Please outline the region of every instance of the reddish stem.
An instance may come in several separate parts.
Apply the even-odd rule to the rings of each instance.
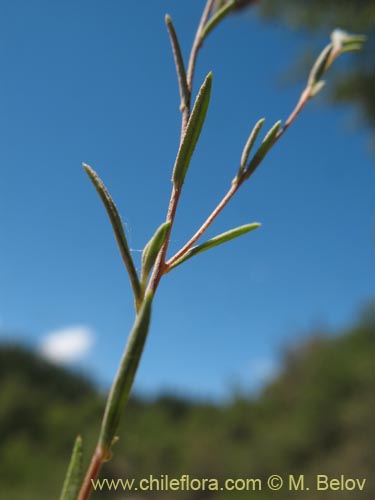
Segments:
[[[274,145],[277,141],[286,131],[292,124],[301,112],[309,100],[311,96],[311,89],[308,85],[302,93],[298,102],[294,109],[286,121],[283,126],[276,135],[273,143]]]
[[[90,498],[93,487],[93,483],[98,477],[101,469],[103,465],[107,458],[105,452],[101,448],[97,447],[92,457],[90,465],[88,469],[77,500],[87,500]]]
[[[189,119],[190,113],[191,98],[193,82],[196,64],[198,53],[202,45],[202,31],[209,17],[212,10],[214,4],[214,0],[208,0],[204,10],[195,36],[192,48],[190,54],[187,72],[187,85],[189,93],[189,101],[183,111],[182,124],[182,130],[184,133]]]
[[[181,188],[176,188],[174,185],[172,192],[167,213],[166,222],[171,222],[171,224],[164,244],[161,250],[155,263],[154,269],[148,286],[148,290],[151,290],[154,294],[158,286],[161,278],[165,271],[165,260],[169,242],[170,235],[173,225],[180,196],[181,192]]]
[[[231,199],[244,181],[243,175],[238,181],[233,184],[221,201],[202,225],[187,243],[172,257],[166,262],[164,272],[168,272],[169,268],[182,257],[186,254],[186,253],[194,244],[200,238]],[[295,120],[308,102],[311,96],[311,89],[308,85],[302,93],[298,102],[294,109],[282,127],[277,134],[273,142],[272,147],[286,131]]]
[[[166,262],[166,270],[168,270],[174,262],[175,262],[185,254],[204,233],[212,223],[219,214],[222,211],[239,188],[239,183],[234,183],[226,194],[210,215],[202,225],[187,243],[172,257]]]

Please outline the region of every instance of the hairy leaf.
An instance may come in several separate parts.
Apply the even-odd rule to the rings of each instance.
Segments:
[[[245,225],[233,229],[219,235],[199,245],[193,247],[184,255],[182,257],[172,264],[171,269],[177,266],[196,255],[200,253],[227,242],[233,239],[243,235],[260,227],[261,223],[253,223]]]
[[[253,146],[263,125],[265,121],[264,117],[256,123],[251,132],[243,150],[241,158],[240,165],[238,173],[238,177],[243,173],[246,167],[247,162]]]
[[[126,349],[124,354],[114,383],[109,396],[102,424],[99,441],[99,446],[103,449],[109,451],[115,440],[121,416],[129,396],[135,375],[148,333],[151,314],[151,308],[153,296],[150,291],[145,296],[132,329],[130,333]]]
[[[181,102],[181,107],[183,108],[188,105],[190,99],[190,95],[187,82],[186,73],[185,67],[179,42],[171,17],[168,15],[166,15],[165,20],[168,31],[170,38],[175,62],[179,85]]]
[[[120,250],[120,252],[129,275],[135,299],[138,303],[141,294],[140,285],[138,277],[133,260],[131,256],[121,219],[115,204],[101,179],[91,167],[86,164],[82,165],[88,175],[99,195],[107,212],[109,218]]]
[[[171,225],[171,222],[165,222],[158,228],[153,236],[144,248],[142,256],[142,284],[144,285],[154,264],[160,250],[164,243]]]
[[[62,492],[59,500],[76,500],[78,494],[80,489],[83,476],[83,459],[82,440],[81,436],[77,436],[74,446],[71,458],[64,483]]]
[[[248,167],[245,172],[244,177],[245,179],[249,178],[256,169],[266,155],[269,150],[272,146],[276,137],[278,131],[281,125],[281,121],[277,121],[269,131],[263,140],[260,146],[251,160]]]
[[[181,143],[176,159],[173,171],[173,182],[176,188],[180,188],[184,181],[190,162],[193,153],[199,138],[205,119],[209,103],[212,84],[212,73],[209,73],[201,87],[198,94]]]

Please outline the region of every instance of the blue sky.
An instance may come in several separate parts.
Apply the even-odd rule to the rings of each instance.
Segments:
[[[84,331],[88,337],[86,355],[73,365],[94,377],[103,386],[111,383],[133,318],[131,291],[104,211],[80,164],[85,161],[99,172],[119,207],[138,264],[142,247],[164,218],[171,186],[170,177],[178,145],[180,126],[179,99],[174,66],[164,22],[165,13],[171,13],[186,57],[204,2],[149,1],[140,2],[85,0],[60,2],[15,0],[1,3],[0,12],[0,130],[2,141],[0,152],[0,319],[3,338],[21,341],[37,349],[53,331]],[[281,351],[323,325],[335,330],[353,321],[360,307],[374,295],[374,169],[365,131],[352,128],[348,109],[327,107],[321,97],[315,99],[209,231],[210,236],[242,224],[259,220],[263,228],[192,260],[168,276],[158,290],[149,340],[136,384],[139,391],[149,393],[167,389],[204,397],[221,397],[236,386],[252,389],[274,370]],[[304,46],[305,36],[273,24],[264,24],[254,12],[229,17],[208,39],[198,62],[196,83],[213,69],[213,89],[208,117],[187,177],[170,248],[175,252],[198,227],[226,191],[236,171],[244,142],[254,123],[264,115],[269,126],[288,115],[302,90],[300,86],[280,87],[279,78]]]

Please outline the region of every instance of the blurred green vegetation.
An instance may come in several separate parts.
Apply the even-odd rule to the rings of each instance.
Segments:
[[[369,478],[366,491],[357,496],[365,500],[375,498],[374,486],[370,481],[374,458],[374,436],[375,340],[374,307],[370,307],[353,328],[334,336],[325,331],[313,335],[306,341],[289,349],[285,355],[282,371],[258,396],[236,395],[230,402],[220,405],[191,401],[168,395],[149,401],[132,398],[122,422],[121,437],[115,448],[116,457],[105,466],[103,477],[139,478],[164,474],[179,478],[183,473],[195,477],[232,478],[267,477],[271,474],[306,474],[307,479],[321,473],[337,478],[342,474],[356,478]],[[103,397],[88,380],[53,365],[21,347],[4,345],[0,349],[0,497],[6,500],[49,500],[58,498],[76,433],[82,432],[87,460],[92,450],[98,430],[103,408]],[[243,498],[271,499],[307,498],[311,500],[332,499],[332,492],[263,493],[155,493],[137,497],[122,493],[95,493],[92,498],[133,498],[218,499]],[[356,494],[340,492],[338,497],[343,500],[357,498]]]
[[[319,49],[322,37],[327,35],[327,31],[338,28],[355,33],[364,34],[369,38],[362,51],[346,58],[348,63],[343,66],[334,66],[330,73],[330,84],[327,88],[330,97],[333,101],[351,103],[355,105],[364,123],[373,128],[375,121],[374,107],[375,103],[374,66],[375,40],[375,2],[370,0],[261,0],[260,4],[261,12],[265,17],[274,21],[286,23],[290,28],[307,30],[312,34],[316,35],[316,44],[311,38],[311,47],[305,47],[299,64],[291,72],[295,75],[306,75],[306,69],[310,67]]]

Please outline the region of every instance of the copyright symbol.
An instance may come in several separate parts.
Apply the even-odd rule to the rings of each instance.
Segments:
[[[269,477],[267,482],[269,489],[273,491],[277,491],[281,489],[283,485],[283,479],[278,475],[273,475]]]

